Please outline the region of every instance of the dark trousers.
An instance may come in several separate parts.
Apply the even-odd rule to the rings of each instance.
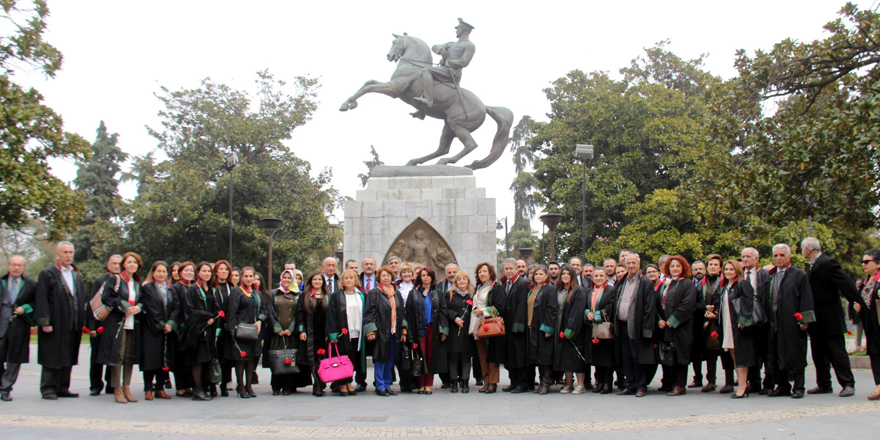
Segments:
[[[90,347],[91,351],[90,360],[90,392],[99,392],[103,390],[106,382],[109,391],[111,389],[110,384],[111,368],[104,368],[104,365],[97,362],[98,355],[102,336],[100,335],[90,339]]]
[[[510,381],[511,387],[528,388],[529,385],[526,381],[526,367],[521,367],[519,368],[509,368],[508,370]],[[880,364],[877,365],[880,367]]]
[[[786,392],[799,391],[803,393],[805,389],[805,378],[804,369],[795,370],[781,369],[778,368],[776,372],[777,384],[778,385],[777,389]],[[790,381],[794,382],[793,387]]]
[[[630,338],[627,331],[622,331],[620,335],[621,349],[621,355],[623,362],[623,367],[626,378],[626,389],[647,391],[647,387],[653,378],[656,372],[656,364],[640,364],[636,362],[635,344]],[[621,328],[626,329],[626,322],[620,321]]]
[[[19,374],[21,364],[13,362],[6,362],[5,365],[0,361],[0,393],[7,394],[12,390]]]
[[[169,373],[160,369],[152,370],[143,371],[144,391],[163,391],[165,382],[169,379]]]
[[[532,365],[525,368],[525,372],[523,380],[525,386],[529,389],[534,389],[536,377],[536,367]]]
[[[606,385],[610,388],[613,383],[613,378],[614,368],[606,367],[596,366],[596,370],[595,375],[596,380],[600,386]]]
[[[735,386],[734,372],[735,368],[733,360],[729,353],[725,351],[720,353],[716,350],[703,352],[706,364],[706,376],[707,383],[716,384],[717,369],[718,359],[720,355],[722,365],[725,375],[725,385]],[[695,361],[694,366],[695,375],[694,380],[699,383],[702,378],[700,367],[700,363]]]
[[[43,367],[42,369],[40,385],[40,391],[43,396],[56,396],[60,394],[64,394],[69,392],[72,366],[66,366],[68,367],[52,368]]]
[[[810,336],[812,357],[816,372],[817,385],[822,388],[831,388],[832,384],[830,368],[833,366],[837,380],[841,387],[854,386],[855,383],[849,360],[848,353],[846,352],[844,336],[841,333],[836,335],[822,335]]]
[[[464,355],[461,353],[448,353],[448,368],[450,380],[460,380],[466,383],[469,381],[469,375],[471,368],[471,361],[472,357],[470,354]]]
[[[880,355],[870,355],[870,359],[871,367],[875,384],[876,385],[880,385]]]
[[[667,384],[671,387],[685,387],[687,378],[688,365],[677,364],[670,366],[662,365],[663,378],[667,380]]]

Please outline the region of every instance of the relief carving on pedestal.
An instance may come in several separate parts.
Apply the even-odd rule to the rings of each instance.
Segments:
[[[442,278],[447,264],[456,262],[452,249],[440,234],[422,218],[418,218],[411,224],[405,228],[395,240],[383,259],[383,265],[387,265],[390,257],[397,256],[404,262],[417,263],[432,268],[438,276],[438,278]]]

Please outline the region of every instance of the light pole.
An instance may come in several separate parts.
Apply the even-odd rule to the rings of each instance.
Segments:
[[[273,218],[264,218],[259,220],[260,227],[267,231],[269,235],[268,256],[268,272],[267,281],[268,283],[267,288],[272,289],[272,278],[273,240],[274,234],[281,226],[283,222],[281,219]]]
[[[225,168],[228,172],[230,181],[229,184],[229,213],[228,217],[229,225],[229,245],[228,260],[232,265],[233,243],[233,170],[239,161],[234,151],[230,151],[226,156],[225,161]]]
[[[576,157],[581,159],[583,163],[583,174],[582,197],[582,226],[581,230],[582,251],[585,257],[586,249],[585,224],[586,212],[586,170],[587,168],[586,161],[593,159],[594,148],[592,145],[580,144],[576,144],[576,148],[575,153]]]
[[[508,220],[506,216],[501,219],[497,219],[496,230],[501,230],[502,226],[501,222],[503,219],[504,223],[503,228],[505,232],[505,248],[506,258],[510,257],[509,237],[508,232]]]
[[[552,261],[556,260],[555,239],[555,231],[562,218],[562,214],[556,213],[549,213],[539,216],[540,219],[544,224],[550,232],[550,253],[551,259],[547,261]]]

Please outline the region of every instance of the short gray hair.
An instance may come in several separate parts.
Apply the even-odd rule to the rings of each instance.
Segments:
[[[122,259],[122,255],[118,254],[114,254],[109,257],[108,258],[107,263],[109,263],[112,259],[117,258]]]
[[[75,247],[73,243],[69,241],[61,241],[57,243],[56,248],[56,252],[59,252],[62,246],[66,245],[70,245],[73,249],[75,252]]]
[[[447,270],[451,267],[453,266],[459,269],[459,266],[455,263],[450,263],[445,266],[445,270]],[[390,259],[389,260],[390,262]]]
[[[747,251],[751,251],[755,259],[758,259],[760,255],[757,249],[753,247],[745,247],[747,248],[743,249],[742,253],[744,253]]]
[[[504,260],[502,266],[509,264],[512,264],[516,268],[517,260],[513,258],[508,258]]]
[[[813,251],[821,252],[822,251],[820,242],[817,238],[813,237],[808,237],[802,240],[801,245],[802,249],[809,249]]]
[[[782,243],[774,245],[772,249],[774,254],[776,249],[781,248],[785,250],[788,256],[792,255],[791,254],[791,249],[789,245],[784,243]]]
[[[399,263],[403,261],[398,256],[394,255],[394,256],[389,257],[387,261],[390,263],[391,261],[396,259]]]
[[[27,261],[25,257],[21,255],[16,254],[12,254],[8,259],[7,262],[10,263],[14,260],[12,259],[21,259],[22,263],[22,264],[26,265],[27,263]]]
[[[627,259],[633,257],[631,258],[635,258],[640,264],[641,261],[640,256],[638,253],[634,253],[632,252],[626,256]]]

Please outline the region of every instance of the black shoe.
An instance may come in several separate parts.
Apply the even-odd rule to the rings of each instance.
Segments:
[[[76,393],[72,393],[68,391],[65,392],[57,393],[58,398],[78,398],[80,394]]]
[[[191,399],[194,401],[208,401],[212,400],[211,398],[207,396],[204,392],[194,392],[192,395]]]
[[[365,392],[366,390],[366,385],[364,384],[358,384],[355,389],[355,392]]]
[[[113,394],[113,387],[110,387],[109,385],[105,388],[104,392],[107,394]]]
[[[235,389],[239,398],[250,398],[246,390],[243,386],[240,386]]]
[[[483,386],[484,384],[482,379],[477,379],[475,385],[478,386]]]
[[[802,399],[804,396],[804,392],[802,391],[796,391],[791,393],[791,398],[796,399]]]
[[[811,389],[806,392],[809,394],[829,394],[833,393],[833,389],[830,387],[821,387],[817,386],[817,387]]]
[[[737,393],[733,393],[731,396],[732,399],[740,399],[749,397],[749,393],[747,391],[742,395],[738,395]]]
[[[383,390],[376,390],[375,392],[378,396],[382,396],[386,397],[391,395],[390,394],[387,389]]]
[[[526,387],[517,386],[510,390],[510,393],[513,394],[525,393],[528,392],[528,388]]]
[[[101,394],[101,390],[100,389],[98,390],[91,390],[89,394],[91,396],[97,396]]]
[[[600,384],[599,386],[593,387],[592,392],[595,393],[599,393],[604,389],[604,385]]]
[[[220,389],[220,395],[223,397],[229,397],[229,390],[224,387]]]
[[[768,397],[787,397],[792,396],[792,394],[790,390],[786,390],[784,391],[778,388],[774,390],[773,390],[768,393]]]
[[[42,395],[42,399],[49,400],[57,400],[58,398],[59,397],[55,394],[45,394],[47,395]]]
[[[177,393],[176,395],[177,397],[188,398],[192,396],[193,394],[193,393],[189,391],[185,391],[184,393]]]
[[[216,386],[212,386],[208,394],[211,398],[214,398],[218,396],[218,394]]]
[[[257,396],[251,385],[247,385],[245,388],[247,392],[248,395],[252,398],[256,398]]]
[[[467,380],[462,379],[460,385],[461,389],[461,393],[469,393],[469,381]]]
[[[608,394],[612,393],[613,389],[611,384],[606,384],[602,387],[601,394]]]
[[[843,388],[839,394],[839,397],[850,397],[854,395],[854,387],[852,386],[847,386]]]
[[[459,391],[459,381],[455,380],[454,379],[451,383],[451,393],[458,393]]]
[[[14,401],[13,400],[9,393],[0,393],[0,400],[8,402]]]
[[[501,388],[502,392],[509,392],[514,389],[513,383],[507,387]]]

